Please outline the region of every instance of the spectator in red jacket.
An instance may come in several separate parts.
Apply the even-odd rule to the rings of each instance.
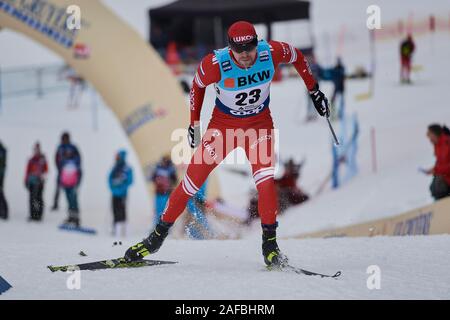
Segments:
[[[446,126],[442,126],[438,124],[433,124],[428,127],[427,137],[434,146],[434,149],[436,160],[435,166],[424,173],[434,176],[430,188],[431,193],[434,199],[437,200],[450,195],[450,131]]]
[[[48,170],[47,162],[45,156],[41,153],[40,144],[36,143],[34,147],[34,151],[33,155],[28,162],[26,172],[25,181],[25,185],[28,190],[30,194],[30,215],[29,220],[41,221],[42,217],[44,208],[43,193],[45,178]]]

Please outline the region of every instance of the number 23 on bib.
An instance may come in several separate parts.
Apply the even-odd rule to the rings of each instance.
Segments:
[[[228,48],[223,48],[214,52],[219,63],[221,75],[221,80],[215,84],[216,98],[215,104],[222,112],[237,117],[248,117],[259,113],[268,107],[270,99],[270,84],[275,72],[269,45],[266,41],[263,40],[258,43],[257,50],[257,57],[255,63],[249,68],[245,69],[237,66],[230,55]]]

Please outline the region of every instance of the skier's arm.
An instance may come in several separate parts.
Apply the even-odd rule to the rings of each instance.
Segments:
[[[270,41],[269,44],[270,44],[272,56],[275,69],[280,64],[292,64],[305,83],[306,87],[310,91],[314,88],[316,84],[316,80],[315,80],[308,63],[301,51],[291,45],[284,42]]]
[[[194,79],[190,93],[190,125],[193,126],[199,121],[200,117],[201,110],[204,98],[205,92],[205,88],[198,85],[197,84],[195,80]]]
[[[203,58],[198,67],[192,83],[192,88],[190,92],[190,123],[193,127],[194,124],[200,120],[200,115],[205,93],[206,87],[210,84],[220,81],[220,71],[219,66],[213,54],[210,54]]]
[[[188,130],[188,138],[190,147],[195,148],[200,142],[201,137],[200,120],[200,115],[205,93],[206,87],[210,84],[220,81],[220,71],[217,60],[213,54],[210,54],[203,58],[198,67],[194,77],[190,94],[190,124]]]
[[[330,112],[329,110],[328,101],[323,92],[319,91],[319,86],[315,79],[307,62],[301,51],[286,43],[274,41],[269,42],[271,48],[272,56],[275,69],[280,63],[288,63],[293,64],[299,74],[302,78],[308,90],[314,106],[319,114],[323,116],[329,117]]]

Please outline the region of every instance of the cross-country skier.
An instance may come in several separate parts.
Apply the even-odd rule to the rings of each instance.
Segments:
[[[277,196],[274,181],[274,137],[272,117],[269,109],[270,85],[276,69],[280,63],[292,63],[305,83],[316,109],[321,116],[329,116],[328,100],[320,90],[303,55],[299,50],[284,42],[258,40],[254,26],[250,22],[238,21],[228,28],[228,38],[229,46],[206,56],[201,62],[195,75],[190,96],[191,119],[188,131],[189,142],[192,148],[198,147],[193,156],[182,181],[171,195],[159,223],[147,238],[128,249],[125,254],[125,259],[129,261],[139,260],[159,250],[171,227],[184,210],[189,199],[197,192],[213,169],[233,150],[238,147],[243,148],[252,167],[253,176],[259,195],[258,210],[262,225],[262,253],[267,266],[281,266],[287,263],[287,258],[281,252],[277,244],[276,237]],[[206,86],[214,84],[216,95],[215,107],[208,128],[200,142],[199,118]]]

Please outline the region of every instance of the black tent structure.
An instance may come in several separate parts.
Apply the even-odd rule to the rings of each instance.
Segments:
[[[310,20],[309,9],[311,4],[307,1],[290,0],[179,0],[167,5],[149,10],[150,26],[150,43],[158,49],[166,47],[168,42],[173,41],[182,46],[204,46],[208,48],[218,48],[226,46],[226,31],[233,22],[240,20],[246,20],[256,24],[264,24],[267,28],[267,40],[271,40],[272,32],[272,23],[281,21],[302,20]]]

